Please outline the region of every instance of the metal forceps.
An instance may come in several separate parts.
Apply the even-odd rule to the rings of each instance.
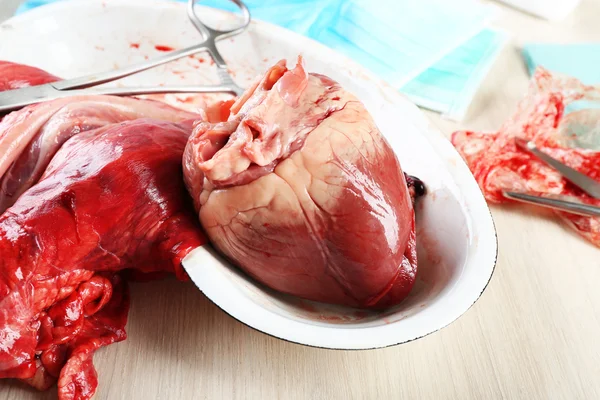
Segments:
[[[240,0],[229,0],[239,7],[243,20],[240,26],[230,30],[217,30],[205,25],[197,15],[194,6],[200,0],[189,0],[187,7],[188,16],[190,20],[202,36],[203,42],[193,46],[171,52],[153,59],[117,70],[36,86],[2,92],[0,92],[0,113],[21,108],[28,105],[61,98],[79,95],[112,95],[125,96],[164,93],[213,93],[222,92],[240,95],[244,90],[237,85],[227,70],[227,65],[217,49],[216,42],[242,33],[247,27],[251,21],[250,13],[246,5]],[[220,83],[216,85],[127,87],[122,88],[112,87],[96,88],[95,86],[111,82],[203,51],[208,52],[215,64]]]
[[[600,199],[600,182],[597,181],[571,168],[538,149],[533,142],[529,142],[523,139],[515,138],[515,144],[521,149],[530,153],[556,170],[566,179],[593,198]],[[575,214],[587,216],[600,217],[600,207],[587,204],[572,200],[566,196],[554,195],[539,196],[531,194],[518,192],[504,191],[503,195],[507,198],[518,201]]]

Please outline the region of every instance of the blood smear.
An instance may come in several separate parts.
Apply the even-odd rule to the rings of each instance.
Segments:
[[[138,49],[140,48],[140,44],[138,43],[131,43],[130,46],[131,48]]]
[[[166,52],[172,51],[175,49],[171,47],[170,46],[160,45],[155,45],[155,49],[159,51]]]

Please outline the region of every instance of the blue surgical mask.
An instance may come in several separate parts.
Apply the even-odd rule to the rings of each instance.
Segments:
[[[429,0],[425,1],[403,0],[335,0],[329,2],[306,33],[310,37],[348,56],[366,67],[393,86],[399,89],[453,50],[482,30],[492,15],[491,9],[471,0]]]
[[[443,113],[449,118],[458,119],[462,118],[479,84],[504,41],[504,35],[484,28],[493,16],[495,9],[472,0],[244,0],[254,18],[279,25],[320,42],[357,61],[393,86],[407,95],[418,105]],[[234,11],[236,7],[224,0],[202,0],[199,4]],[[20,8],[19,13],[39,5],[58,0],[29,0]]]
[[[400,89],[405,94],[414,102],[422,107],[442,113],[444,117],[452,120],[459,121],[463,119],[480,84],[486,76],[497,57],[507,41],[507,35],[501,32],[489,29],[485,29],[423,72]]]

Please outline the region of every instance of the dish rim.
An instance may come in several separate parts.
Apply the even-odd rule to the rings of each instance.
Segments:
[[[352,347],[338,347],[304,342],[288,338],[258,327],[244,319],[239,318],[235,313],[225,308],[211,296],[207,295],[201,284],[196,283],[192,275],[190,276],[200,291],[214,304],[231,317],[259,332],[290,342],[307,346],[335,350],[364,350],[389,347],[411,342],[436,332],[448,326],[464,315],[481,297],[489,285],[496,269],[498,257],[498,236],[491,211],[480,189],[464,161],[448,140],[415,105],[402,95],[362,66],[341,54],[317,42],[281,27],[260,20],[252,20],[251,24],[257,28],[272,31],[282,41],[292,42],[302,49],[309,45],[319,51],[328,53],[330,59],[338,65],[341,60],[349,70],[359,71],[362,75],[367,77],[388,97],[387,102],[393,107],[399,107],[401,102],[411,103],[411,122],[417,123],[416,127],[437,154],[458,188],[462,197],[461,206],[468,205],[468,213],[472,221],[481,226],[480,230],[494,235],[485,239],[493,246],[494,254],[486,261],[491,269],[478,295],[467,305],[454,306],[451,310],[457,310],[434,329],[426,328],[427,332],[411,338],[384,344]],[[89,6],[103,4],[108,7],[142,7],[146,9],[169,8],[184,8],[186,3],[159,0],[66,0],[60,2],[47,4],[4,21],[0,26],[21,24],[34,21],[38,18],[50,16],[63,10],[85,9]],[[455,168],[448,168],[448,155],[456,163]],[[344,325],[338,325],[329,329],[344,330]],[[469,260],[469,253],[465,256],[464,266]],[[228,13],[215,9],[210,10],[216,13]],[[470,193],[469,197],[463,196],[466,190]],[[476,216],[485,217],[486,221],[476,218]],[[371,327],[363,329],[377,329],[381,327]],[[0,37],[4,34],[0,28]],[[475,194],[473,184],[477,189]]]

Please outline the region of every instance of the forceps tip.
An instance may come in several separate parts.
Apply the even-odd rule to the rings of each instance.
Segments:
[[[532,150],[536,149],[536,146],[534,142],[520,137],[516,136],[514,140],[515,140],[515,144],[520,148],[526,150]]]

